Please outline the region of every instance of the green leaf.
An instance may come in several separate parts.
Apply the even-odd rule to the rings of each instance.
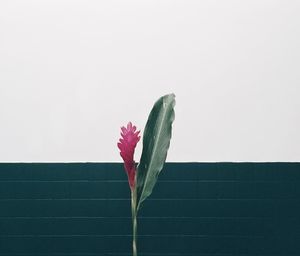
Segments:
[[[139,209],[142,203],[152,192],[154,186],[166,160],[168,148],[169,148],[172,130],[172,122],[174,121],[175,113],[174,115],[175,97],[173,93],[162,97],[155,103],[151,111],[146,124],[143,137],[143,149],[140,162],[137,168],[136,186],[137,204],[137,209]]]

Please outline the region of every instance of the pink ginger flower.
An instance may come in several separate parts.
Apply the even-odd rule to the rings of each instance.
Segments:
[[[124,163],[124,167],[126,171],[130,188],[133,190],[135,181],[136,168],[134,158],[134,154],[135,148],[137,144],[140,139],[139,135],[140,131],[136,131],[136,126],[133,126],[131,122],[127,123],[127,128],[123,127],[121,127],[121,133],[122,139],[121,137],[117,145],[120,150],[120,154],[123,159]]]

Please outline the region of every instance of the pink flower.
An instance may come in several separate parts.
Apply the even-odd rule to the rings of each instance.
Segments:
[[[131,191],[134,187],[136,168],[134,158],[134,154],[135,148],[137,144],[140,139],[139,135],[140,131],[136,131],[136,126],[133,126],[131,122],[127,123],[127,128],[123,127],[121,127],[121,134],[122,138],[120,138],[118,145],[117,143],[119,150],[120,148],[120,154],[124,161],[124,167],[128,176],[129,185],[131,189]]]

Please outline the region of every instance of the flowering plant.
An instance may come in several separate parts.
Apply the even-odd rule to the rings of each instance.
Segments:
[[[170,142],[172,131],[172,125],[174,118],[175,94],[170,94],[159,98],[152,108],[145,127],[143,137],[143,148],[141,158],[139,164],[136,166],[134,159],[134,154],[135,148],[140,139],[139,132],[136,127],[130,121],[126,127],[121,127],[121,137],[117,145],[120,150],[120,154],[124,162],[124,167],[128,177],[129,186],[131,190],[131,203],[133,227],[133,256],[137,256],[137,213],[145,199],[149,197],[157,180],[158,176],[162,169],[165,162]]]

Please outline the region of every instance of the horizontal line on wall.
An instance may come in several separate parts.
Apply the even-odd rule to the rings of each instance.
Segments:
[[[155,198],[147,199],[147,201],[287,201],[285,200],[292,201],[300,201],[299,197],[294,196],[296,197],[284,198],[286,197],[270,198],[222,198],[212,197],[204,199],[198,198],[181,198],[177,199],[171,198]],[[87,198],[37,198],[2,198],[0,201],[54,201],[106,201],[129,201],[132,199],[126,198],[95,198],[93,199]]]
[[[97,183],[128,183],[128,181],[126,180],[21,180],[15,179],[17,180],[1,180],[0,183],[79,183],[77,182],[84,183],[92,183],[90,182]]]
[[[78,253],[79,252],[71,253],[62,253],[56,252],[54,253],[40,253],[37,255],[42,256],[132,256],[132,253],[112,253],[108,252],[104,253],[84,253],[86,252]],[[236,253],[171,253],[165,252],[167,253],[139,253],[139,256],[236,256]],[[33,256],[33,254],[31,253],[0,253],[0,256]],[[255,256],[282,256],[284,255],[282,254],[255,254]],[[254,256],[253,252],[252,254],[239,253],[238,255],[241,256]],[[299,255],[287,253],[283,256],[299,256]]]
[[[132,256],[132,254],[128,253],[39,253],[39,256],[90,256]],[[235,254],[209,254],[205,253],[205,254],[200,253],[194,254],[196,253],[186,254],[187,253],[182,254],[174,253],[139,253],[139,256],[235,256]],[[0,256],[32,256],[32,253],[0,253]],[[252,256],[254,255],[243,254],[238,255],[241,256]],[[271,255],[256,255],[259,256],[277,256],[273,254]],[[299,256],[297,255],[285,254],[287,255],[285,256]],[[282,255],[277,255],[280,256]]]
[[[270,236],[256,235],[185,235],[181,234],[167,235],[153,234],[155,235],[139,235],[139,237],[150,237],[171,238],[211,238],[215,237],[234,238],[258,238],[273,237],[272,234]],[[0,235],[0,238],[62,238],[83,237],[92,237],[90,238],[97,237],[101,238],[106,237],[132,237],[132,235],[131,234],[119,235],[58,235],[52,234],[54,235]]]
[[[203,216],[195,217],[183,217],[165,216],[161,217],[149,216],[146,217],[142,216],[137,218],[139,219],[155,219],[153,220],[162,219],[172,219],[174,220],[179,219],[177,220],[189,219],[193,220],[198,219],[203,219],[207,220],[212,219],[237,220],[269,220],[280,219],[277,217],[226,217],[214,217],[206,216],[208,217]],[[132,217],[117,217],[99,216],[95,217],[83,216],[72,216],[68,217],[64,216],[42,216],[38,217],[18,216],[14,216],[10,217],[8,216],[6,217],[0,217],[0,221],[2,219],[125,219],[132,220]],[[300,218],[296,217],[289,217],[289,219],[293,219],[297,220]]]
[[[234,253],[139,253],[140,256],[236,256],[236,254]],[[125,253],[108,253],[110,252],[102,253],[61,253],[58,252],[54,253],[39,253],[39,256],[50,256],[48,255],[55,256],[133,256],[131,255],[133,254],[124,252]],[[0,256],[32,256],[32,253],[0,253]],[[258,254],[254,256],[282,256],[282,254]],[[243,254],[239,254],[239,256],[253,256],[253,254],[249,254],[241,253]],[[285,256],[298,256],[300,255],[286,253]]]
[[[269,198],[271,199],[255,198],[251,199],[247,198],[194,198],[196,199],[190,198],[185,199],[183,198],[152,198],[146,200],[149,201],[288,201],[300,201],[300,199],[298,198]],[[2,201],[130,201],[130,199],[128,198],[85,198],[87,199],[81,198],[43,198],[37,199],[39,198],[27,199],[14,199],[8,198],[10,199],[0,199],[0,203]]]
[[[283,184],[288,183],[286,184],[295,183],[300,183],[300,180],[290,180],[285,181],[279,180],[221,180],[223,179],[215,180],[203,180],[199,179],[187,180],[182,180],[178,179],[180,180],[163,180],[156,182],[159,183],[266,183]],[[126,180],[21,180],[15,179],[17,180],[0,180],[0,183],[128,183],[128,181]]]
[[[132,256],[132,254],[128,253],[61,253],[57,252],[59,253],[39,253],[39,256],[88,256]],[[139,255],[144,256],[232,256],[232,254],[200,254],[202,253],[196,255],[194,254],[188,254],[168,253],[139,253]],[[32,256],[32,253],[0,253],[0,256]],[[246,255],[240,255],[243,256],[248,256]],[[286,256],[290,256],[289,254]],[[269,255],[265,255],[263,256],[267,256]],[[273,255],[271,256],[275,256],[277,255]]]

